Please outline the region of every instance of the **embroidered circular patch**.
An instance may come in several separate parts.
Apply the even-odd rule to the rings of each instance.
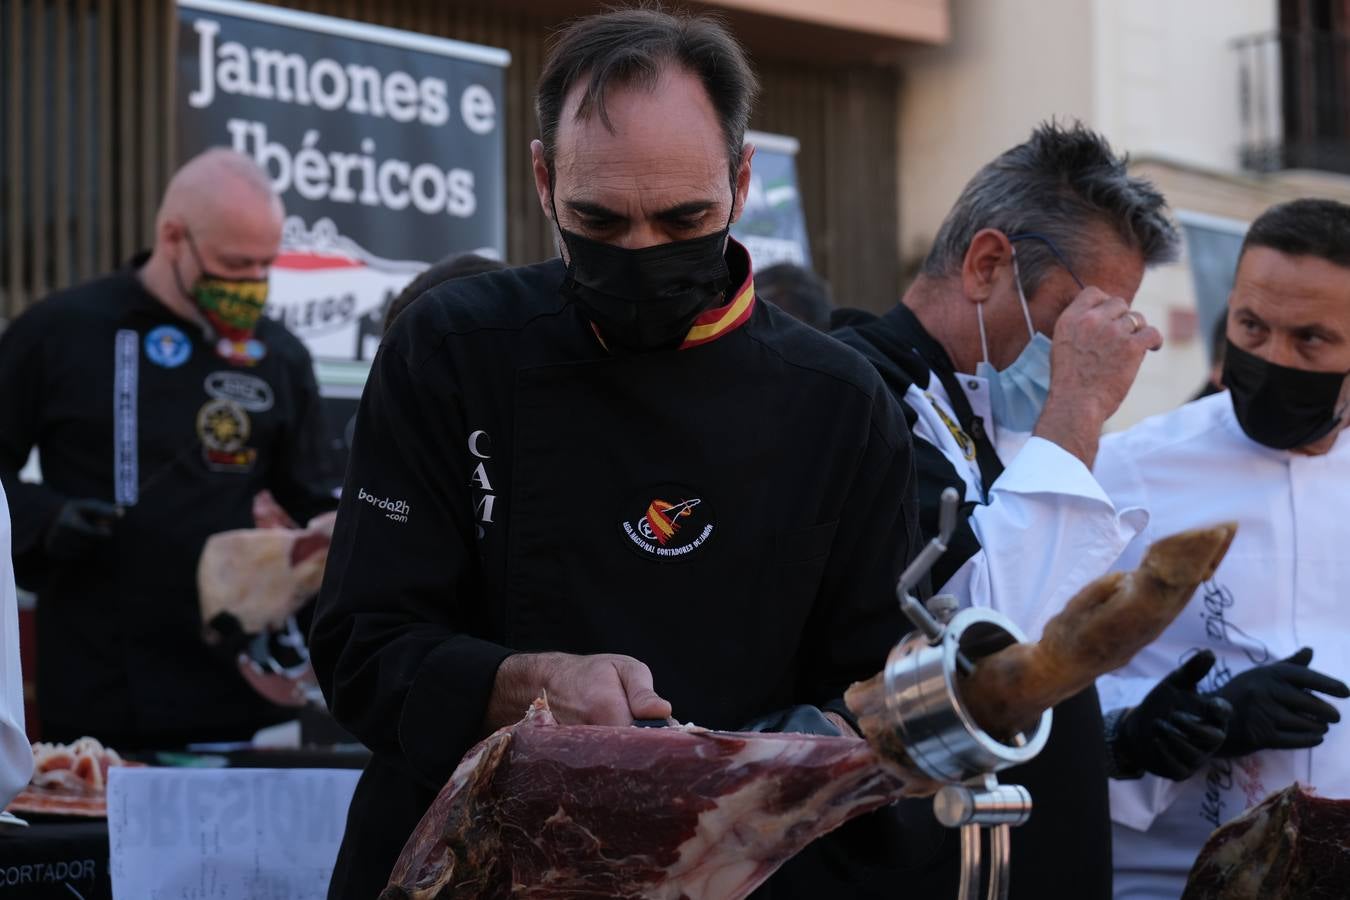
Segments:
[[[683,485],[661,484],[631,497],[620,514],[620,533],[626,545],[641,556],[658,561],[684,561],[703,549],[714,534],[716,523],[712,506],[701,493]]]
[[[248,440],[251,430],[251,424],[248,416],[238,404],[230,400],[216,398],[209,401],[199,410],[197,420],[197,433],[203,445],[210,450],[230,452],[240,449]]]
[[[183,331],[173,325],[162,325],[154,328],[145,337],[144,346],[147,357],[156,365],[166,368],[175,368],[182,365],[191,357],[192,343]]]
[[[206,465],[215,472],[247,472],[252,470],[257,458],[257,449],[246,446],[251,434],[251,424],[249,416],[240,405],[231,400],[216,398],[207,402],[198,412],[196,427]]]

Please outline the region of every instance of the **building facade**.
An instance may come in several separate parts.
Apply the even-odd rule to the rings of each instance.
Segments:
[[[1350,200],[1350,159],[1350,2],[1343,0],[1132,0],[1128,4],[1105,0],[952,0],[952,39],[945,44],[902,51],[899,127],[900,251],[904,269],[913,272],[961,186],[980,165],[1025,137],[1039,121],[1077,119],[1105,134],[1115,147],[1130,154],[1135,171],[1153,180],[1167,197],[1187,239],[1181,262],[1148,273],[1134,303],[1167,337],[1164,349],[1148,356],[1134,389],[1109,427],[1120,428],[1185,401],[1199,388],[1208,373],[1210,327],[1223,302],[1222,274],[1247,222],[1273,203],[1308,195]]]

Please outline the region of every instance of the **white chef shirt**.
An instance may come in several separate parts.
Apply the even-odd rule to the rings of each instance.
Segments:
[[[33,762],[31,747],[25,734],[23,681],[19,653],[18,607],[11,552],[11,527],[7,500],[0,486],[0,680],[0,742],[0,808],[7,804],[28,782],[32,772]]]
[[[1148,524],[1122,555],[1115,568],[1134,569],[1149,542],[1182,530],[1235,519],[1240,525],[1235,540],[1221,566],[1164,634],[1123,669],[1098,681],[1104,711],[1136,705],[1155,683],[1199,649],[1213,649],[1218,661],[1200,690],[1211,690],[1229,677],[1261,663],[1279,661],[1307,645],[1314,649],[1313,669],[1350,682],[1350,531],[1344,520],[1350,505],[1350,437],[1342,436],[1327,455],[1312,457],[1267,448],[1247,438],[1237,423],[1227,392],[1208,397],[1104,439],[1095,467],[1096,478],[1117,505],[1140,505],[1150,512]],[[1324,743],[1313,750],[1265,751],[1240,759],[1214,760],[1188,781],[1176,782],[1154,776],[1111,783],[1117,899],[1179,898],[1192,862],[1213,829],[1296,780],[1329,797],[1350,797],[1350,720],[1331,726]],[[1350,702],[1320,695],[1350,719]]]

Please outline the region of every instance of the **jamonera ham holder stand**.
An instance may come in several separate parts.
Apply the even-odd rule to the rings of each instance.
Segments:
[[[1007,900],[1009,887],[1010,829],[1028,821],[1033,803],[1026,787],[999,783],[997,772],[1029,761],[1045,747],[1051,729],[1052,713],[1046,709],[1031,735],[1017,733],[1009,743],[997,739],[976,724],[962,700],[959,680],[973,671],[975,662],[1012,644],[1026,641],[1026,634],[1004,615],[989,609],[970,608],[957,612],[954,597],[934,596],[927,608],[911,593],[946,551],[957,520],[958,494],[948,487],[941,497],[939,533],[901,574],[896,591],[902,610],[916,628],[890,652],[884,672],[886,706],[895,735],[915,765],[927,776],[944,785],[934,797],[934,814],[943,826],[961,829],[960,900],[973,900],[985,879],[982,855],[983,832],[988,831],[989,855],[988,900]]]

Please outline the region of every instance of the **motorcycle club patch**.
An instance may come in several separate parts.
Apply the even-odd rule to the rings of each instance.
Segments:
[[[208,396],[222,400],[233,401],[245,410],[256,413],[265,412],[273,407],[275,398],[274,392],[268,382],[258,377],[233,370],[225,370],[209,373],[204,382],[204,389]]]
[[[251,420],[242,407],[234,401],[215,397],[202,406],[197,415],[196,429],[203,448],[203,457],[209,469],[222,472],[247,472],[253,468],[257,454],[256,449],[245,446],[251,434]]]
[[[713,536],[716,524],[712,506],[700,493],[684,485],[662,484],[632,496],[621,514],[620,530],[625,544],[641,556],[660,561],[683,561],[700,551]]]

